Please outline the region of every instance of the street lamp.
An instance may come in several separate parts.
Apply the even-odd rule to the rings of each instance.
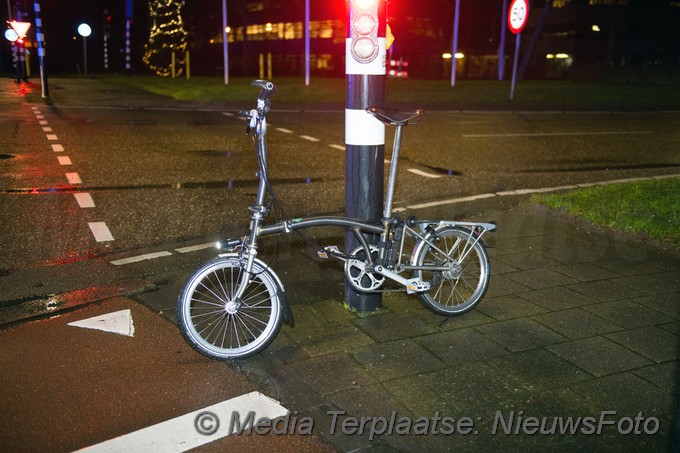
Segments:
[[[83,37],[83,44],[84,74],[87,75],[87,57],[86,38],[91,35],[92,29],[87,23],[83,23],[78,26],[77,32]]]

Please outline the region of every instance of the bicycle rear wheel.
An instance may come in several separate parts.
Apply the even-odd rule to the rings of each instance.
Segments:
[[[419,270],[414,273],[422,280],[430,283],[430,289],[426,292],[419,294],[424,303],[436,313],[449,316],[462,314],[472,309],[483,297],[488,287],[490,272],[490,267],[487,253],[484,244],[473,235],[469,229],[460,227],[446,226],[438,229],[428,238],[436,247],[432,246],[426,242],[421,242],[416,246],[414,262],[417,266],[428,266],[447,267],[447,270]]]
[[[209,357],[222,360],[244,358],[255,354],[266,348],[277,334],[281,324],[281,308],[278,296],[278,282],[273,272],[260,261],[255,261],[249,282],[241,299],[236,299],[234,295],[241,279],[248,277],[238,257],[235,255],[217,258],[203,265],[188,279],[178,298],[178,315],[179,327],[188,343],[196,350]]]

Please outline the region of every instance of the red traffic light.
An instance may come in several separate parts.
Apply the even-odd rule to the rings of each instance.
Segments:
[[[379,0],[351,0],[351,3],[357,8],[364,11],[369,10],[375,7],[377,4]]]

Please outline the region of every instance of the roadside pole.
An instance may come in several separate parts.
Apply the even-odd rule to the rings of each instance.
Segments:
[[[513,0],[509,8],[507,20],[509,30],[516,35],[515,51],[513,65],[513,69],[511,83],[511,87],[509,99],[513,101],[516,81],[516,76],[519,57],[519,52],[521,40],[521,32],[525,26],[529,15],[529,6],[526,0]]]
[[[48,81],[44,63],[45,51],[44,36],[42,32],[42,21],[40,17],[40,13],[41,11],[39,2],[35,1],[34,6],[35,18],[37,49],[38,54],[41,84],[41,98],[49,98],[49,94]]]
[[[385,126],[366,111],[368,107],[382,105],[384,97],[386,68],[386,0],[347,0],[348,21],[346,47],[346,97],[345,108],[346,180],[345,195],[347,217],[377,222],[381,222],[384,179]],[[381,293],[367,294],[358,292],[347,282],[345,288],[345,301],[351,309],[361,312],[374,311],[382,307],[382,297]],[[360,244],[352,232],[346,232],[345,242],[348,254]],[[369,243],[375,243],[377,238],[368,236]]]

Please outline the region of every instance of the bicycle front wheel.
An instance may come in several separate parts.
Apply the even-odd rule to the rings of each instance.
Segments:
[[[266,348],[277,334],[281,324],[281,308],[278,296],[278,283],[272,271],[260,261],[255,261],[251,274],[247,275],[238,257],[234,255],[215,259],[203,265],[187,280],[178,299],[178,315],[179,327],[188,343],[196,350],[209,357],[222,360],[244,358],[255,354]],[[234,297],[240,281],[245,278],[249,278],[249,282],[241,298]]]
[[[436,313],[449,316],[462,314],[472,309],[483,297],[488,287],[490,271],[488,256],[484,244],[473,235],[469,229],[448,226],[437,229],[428,239],[432,244],[422,241],[416,246],[414,262],[417,267],[437,267],[437,270],[420,269],[414,273],[422,280],[430,283],[430,289],[426,292],[419,294],[424,303]],[[447,270],[440,270],[443,266]]]

